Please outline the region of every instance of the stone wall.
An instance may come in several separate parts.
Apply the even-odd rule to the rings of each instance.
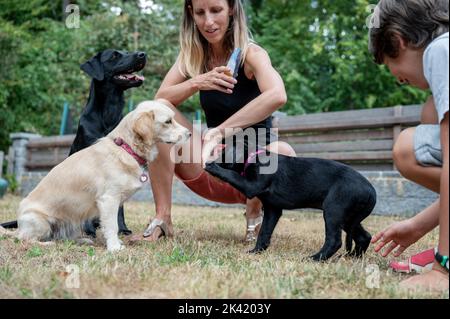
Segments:
[[[14,160],[13,167],[11,170],[17,181],[20,181],[23,174],[27,172],[25,166],[27,158],[27,145],[30,139],[37,138],[41,137],[41,135],[26,133],[11,133],[10,137],[12,141],[12,151],[14,152],[13,156]]]

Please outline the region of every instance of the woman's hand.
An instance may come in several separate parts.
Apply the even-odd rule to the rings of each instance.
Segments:
[[[230,72],[229,68],[225,66],[221,66],[215,68],[211,71],[204,74],[200,74],[191,80],[197,89],[205,91],[210,90],[215,90],[223,92],[229,94],[233,93],[234,86],[238,81],[234,78],[225,74],[225,72]]]
[[[204,169],[206,163],[215,160],[218,156],[220,152],[226,145],[221,144],[223,138],[222,134],[219,129],[214,128],[209,130],[204,137],[203,141],[202,152],[202,165]]]
[[[380,254],[384,257],[388,256],[395,248],[394,256],[397,257],[403,253],[408,247],[418,241],[424,234],[416,226],[413,219],[408,219],[403,221],[397,222],[375,235],[372,239],[372,243],[378,243],[375,248],[375,252],[379,252],[385,245],[389,244],[385,250]]]

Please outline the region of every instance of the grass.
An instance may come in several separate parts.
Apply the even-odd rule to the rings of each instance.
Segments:
[[[262,255],[250,255],[245,252],[253,246],[243,242],[245,223],[242,209],[175,206],[172,211],[176,237],[153,243],[141,243],[126,247],[124,251],[114,254],[108,253],[99,238],[93,246],[80,246],[70,241],[59,242],[55,245],[42,247],[12,239],[0,237],[0,298],[368,298],[449,298],[448,293],[416,292],[401,291],[397,284],[407,276],[389,272],[387,266],[388,261],[375,254],[371,247],[363,259],[354,259],[339,255],[325,263],[314,263],[307,258],[321,247],[324,237],[324,224],[321,214],[313,213],[285,212],[275,231],[270,249]],[[153,204],[130,202],[125,205],[128,226],[135,232],[142,231],[153,211]],[[21,198],[8,195],[0,201],[0,221],[12,220]],[[371,216],[363,224],[373,234],[399,218]],[[414,253],[434,245],[437,241],[437,232],[432,232],[407,252]],[[376,288],[377,278],[380,284]]]

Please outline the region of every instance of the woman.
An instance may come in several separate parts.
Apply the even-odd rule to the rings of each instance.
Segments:
[[[270,132],[271,124],[271,114],[286,103],[286,94],[283,81],[272,65],[267,52],[257,45],[253,43],[249,34],[244,11],[240,0],[186,0],[180,35],[181,50],[177,60],[166,76],[155,98],[164,100],[176,113],[175,119],[194,133],[192,124],[175,108],[195,93],[200,92],[201,105],[205,112],[207,124],[210,129],[203,140],[203,163],[210,152],[226,137],[225,128],[264,128],[266,143],[262,146],[271,151],[295,157],[295,152],[288,144],[276,141],[276,136]],[[238,191],[214,178],[204,171],[201,163],[194,163],[193,159],[197,154],[190,153],[190,160],[175,164],[170,158],[170,146],[160,145],[158,157],[150,166],[151,183],[155,201],[156,215],[143,235],[134,236],[134,240],[155,240],[162,236],[173,234],[171,215],[171,194],[173,175],[175,174],[193,191],[203,197],[217,202],[246,204],[247,232],[247,240],[252,240],[256,237],[261,221],[261,202],[256,198],[249,201]],[[225,66],[234,48],[240,48],[242,52],[242,59],[236,79],[226,74],[231,71]],[[189,151],[195,150],[192,138]],[[259,136],[258,143],[265,139]]]
[[[286,94],[282,78],[272,66],[267,52],[252,42],[248,30],[244,11],[240,0],[186,0],[180,35],[181,50],[177,60],[166,76],[155,98],[164,100],[176,113],[175,119],[194,133],[192,124],[175,108],[196,93],[200,92],[201,105],[205,112],[207,124],[210,129],[203,140],[202,149],[213,150],[225,136],[225,128],[263,128],[268,141],[263,147],[286,155],[295,156],[295,152],[288,144],[276,141],[276,136],[270,132],[271,124],[271,114],[286,103]],[[151,183],[156,207],[156,216],[142,236],[133,239],[155,240],[162,236],[173,234],[171,215],[172,180],[174,174],[193,191],[203,197],[217,202],[246,204],[247,231],[246,240],[252,240],[256,237],[261,221],[261,202],[256,198],[249,201],[240,193],[229,185],[214,178],[203,170],[202,164],[192,160],[200,154],[193,154],[195,138],[190,140],[190,160],[175,164],[170,158],[170,146],[161,145],[157,159],[150,164]],[[226,74],[231,71],[225,66],[234,48],[240,48],[242,59],[236,79]],[[208,156],[204,152],[203,161]]]

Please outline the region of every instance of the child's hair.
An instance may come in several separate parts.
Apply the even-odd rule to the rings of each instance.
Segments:
[[[424,48],[436,38],[449,31],[449,0],[381,0],[376,7],[372,21],[374,25],[370,27],[369,38],[369,51],[374,57],[375,63],[382,64],[386,56],[393,58],[398,57],[399,49],[399,42],[396,36],[399,35],[404,39],[411,48],[418,49]]]
[[[193,77],[207,71],[208,60],[209,56],[208,52],[209,48],[208,42],[203,37],[198,30],[191,13],[192,9],[192,0],[185,0],[184,9],[180,34],[180,45],[181,49],[179,57],[179,62],[180,72],[187,77]],[[225,37],[225,49],[230,53],[236,48],[240,48],[242,53],[241,65],[244,62],[247,52],[249,44],[253,42],[251,34],[248,28],[244,9],[241,0],[227,0],[229,7],[233,14],[230,20],[230,25]]]

